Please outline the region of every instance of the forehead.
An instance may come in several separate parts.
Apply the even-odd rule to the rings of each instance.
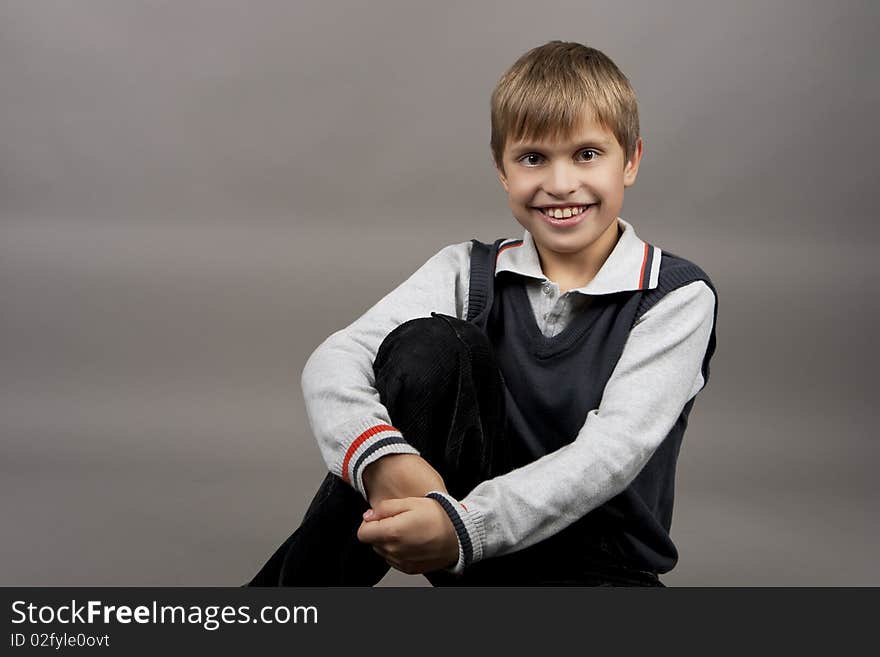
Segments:
[[[571,130],[567,131],[560,129],[545,131],[539,134],[526,134],[517,140],[508,140],[504,150],[521,150],[529,148],[536,148],[550,151],[557,150],[568,150],[586,144],[609,148],[617,143],[616,138],[610,130],[601,124],[591,115],[585,113]]]

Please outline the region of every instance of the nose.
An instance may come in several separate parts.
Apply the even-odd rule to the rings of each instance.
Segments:
[[[563,198],[575,192],[577,188],[577,178],[575,169],[569,162],[563,161],[556,161],[547,171],[547,177],[544,184],[544,189],[550,194],[557,197]]]

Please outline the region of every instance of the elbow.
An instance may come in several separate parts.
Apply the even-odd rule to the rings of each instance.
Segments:
[[[622,440],[615,443],[621,448],[609,452],[604,460],[604,468],[609,482],[613,490],[619,492],[627,488],[638,475],[654,454],[657,446],[650,442],[631,442]]]
[[[311,353],[303,367],[300,377],[300,383],[303,393],[308,397],[310,393],[314,393],[326,387],[327,382],[336,378],[340,369],[347,360],[351,358],[351,349],[347,343],[343,329],[332,334],[327,338]]]
[[[328,338],[312,352],[304,364],[300,377],[300,384],[304,395],[308,396],[310,391],[314,390],[317,385],[323,378],[322,373],[327,370],[328,357]]]
[[[316,365],[316,355],[319,351],[317,349],[307,358],[300,375],[300,384],[303,392],[305,392],[311,381],[314,380],[314,372]]]

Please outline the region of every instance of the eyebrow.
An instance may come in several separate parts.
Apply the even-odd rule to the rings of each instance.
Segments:
[[[589,147],[594,147],[607,148],[610,142],[604,139],[589,139],[580,143],[574,147],[574,150],[580,150]],[[523,143],[525,144],[515,146],[512,150],[516,154],[520,154],[533,151],[542,151],[546,147],[536,144],[538,143]]]

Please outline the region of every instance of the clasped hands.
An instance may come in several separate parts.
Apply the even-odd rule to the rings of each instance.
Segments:
[[[391,454],[368,465],[363,474],[363,481],[371,504],[357,533],[358,540],[369,545],[392,567],[407,574],[421,574],[453,566],[458,560],[458,538],[451,521],[438,501],[423,496],[431,490],[447,492],[442,477],[422,457],[410,454]]]

